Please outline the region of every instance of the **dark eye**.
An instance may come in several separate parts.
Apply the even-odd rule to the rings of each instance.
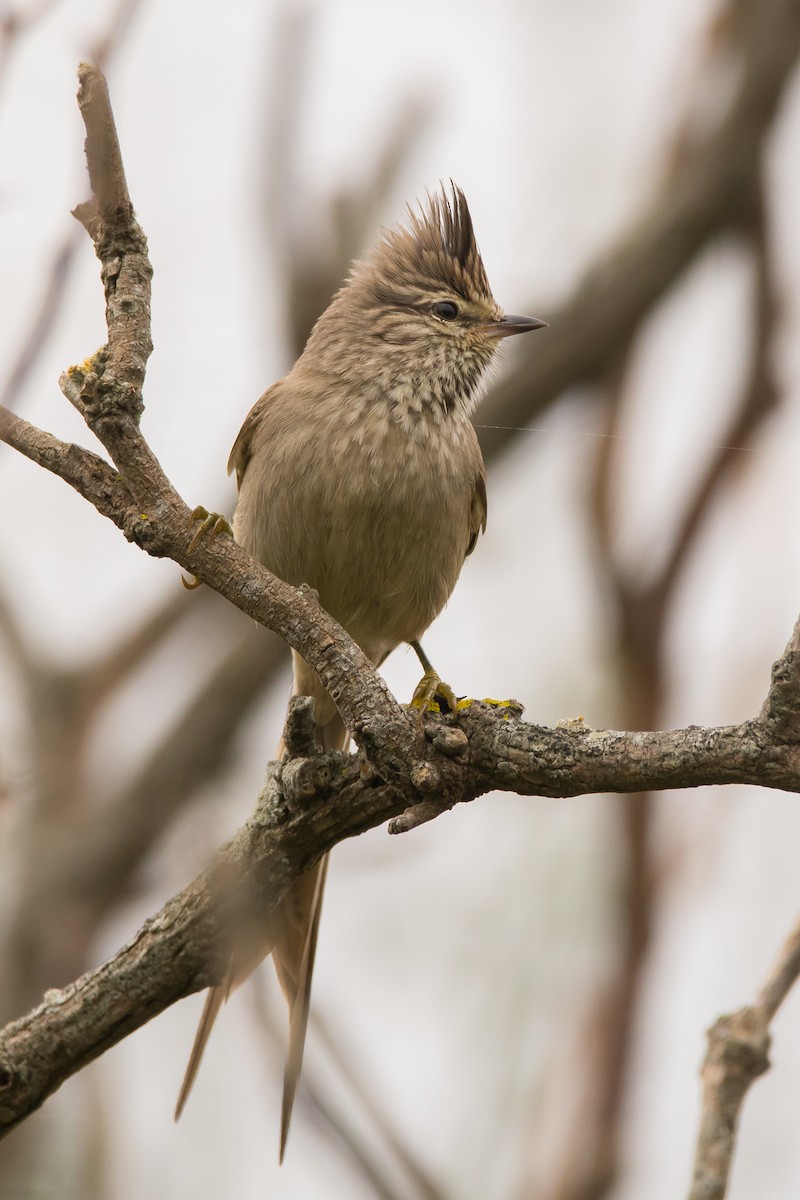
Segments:
[[[455,303],[447,301],[442,301],[434,304],[431,309],[432,313],[442,320],[447,321],[453,321],[458,315],[458,309]]]

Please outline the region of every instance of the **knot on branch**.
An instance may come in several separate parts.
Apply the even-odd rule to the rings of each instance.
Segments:
[[[443,725],[437,722],[430,734],[426,727],[426,733],[435,749],[448,757],[455,758],[460,757],[466,752],[469,743],[466,733],[458,727]]]
[[[414,789],[425,795],[433,795],[440,787],[442,782],[441,774],[435,765],[427,760],[413,765],[410,774],[410,780]]]
[[[389,834],[394,835],[408,832],[413,829],[438,817],[442,812],[447,810],[452,805],[444,805],[431,800],[413,806],[407,809],[400,815],[392,819],[387,826]]]
[[[800,742],[800,652],[788,649],[773,665],[771,675],[771,686],[761,713],[761,719],[770,726],[771,737],[773,741],[786,744]]]
[[[326,758],[318,754],[315,758],[300,758],[290,759],[282,764],[280,782],[284,799],[292,806],[300,806],[304,809],[309,809],[313,800],[318,799],[320,804],[325,799],[331,780],[331,770]]]
[[[409,781],[413,789],[427,799],[405,808],[403,813],[389,822],[388,829],[389,834],[405,833],[425,823],[450,810],[457,801],[464,798],[463,788],[460,782],[460,766],[446,761],[464,758],[469,746],[467,733],[454,722],[456,717],[443,718],[429,713],[424,719],[423,732],[434,753],[443,756],[438,762],[429,757],[414,762],[409,772]]]
[[[735,1094],[746,1089],[753,1080],[768,1070],[770,1041],[765,1014],[760,1007],[746,1007],[732,1014],[719,1018],[708,1032],[708,1049],[702,1070],[703,1080],[712,1087],[723,1085]]]
[[[106,434],[124,431],[124,422],[131,418],[138,422],[144,407],[141,389],[134,384],[120,379],[106,380],[105,374],[109,359],[109,346],[104,346],[81,364],[70,367],[59,379],[59,385],[66,396],[83,417],[91,429],[103,440],[101,426],[106,425]]]
[[[295,696],[290,701],[283,736],[285,753],[280,772],[280,784],[284,799],[291,805],[298,804],[306,809],[317,796],[323,795],[330,784],[331,772],[326,757],[321,754],[316,740],[317,730],[315,723],[315,700],[309,696]]]
[[[316,742],[315,709],[315,700],[309,696],[300,695],[292,697],[289,703],[283,734],[283,740],[287,759],[311,757],[319,751]]]

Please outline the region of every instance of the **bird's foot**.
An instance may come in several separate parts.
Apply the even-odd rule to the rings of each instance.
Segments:
[[[224,516],[214,512],[210,512],[202,506],[197,506],[192,512],[191,517],[192,521],[199,523],[188,545],[188,551],[192,550],[200,538],[207,534],[213,539],[222,534],[233,537],[233,532],[229,523]],[[193,576],[189,579],[181,575],[183,586],[188,590],[193,590],[200,586],[202,581]]]
[[[433,668],[429,666],[414,692],[409,707],[422,713],[427,712],[442,712],[443,708],[439,701],[443,701],[446,706],[445,710],[455,714],[460,702],[450,686],[444,682]]]
[[[225,517],[217,513],[208,511],[202,506],[197,506],[192,512],[191,517],[192,521],[199,523],[189,543],[188,549],[191,551],[200,538],[208,533],[212,539],[223,533],[233,538],[233,532],[229,523]]]
[[[421,713],[428,712],[439,713],[443,711],[442,705],[438,704],[437,697],[444,701],[444,711],[455,713],[459,702],[451,687],[443,682],[431,664],[418,639],[409,643],[417,656],[425,672],[413,695],[408,707]]]

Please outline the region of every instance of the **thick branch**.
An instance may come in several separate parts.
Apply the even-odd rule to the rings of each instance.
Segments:
[[[232,928],[239,948],[251,921],[261,929],[266,913],[280,901],[290,883],[339,842],[400,815],[404,801],[358,758],[335,755],[288,759],[272,766],[254,815],[207,870],[144,925],[135,938],[110,961],[62,991],[49,993],[41,1006],[0,1033],[0,1132],[8,1132],[76,1071],[178,999],[221,979],[227,969]],[[735,727],[648,733],[597,732],[576,725],[548,731],[476,702],[456,719],[430,718],[426,724],[428,766],[434,775],[449,761],[450,793],[428,800],[437,812],[453,804],[452,795],[463,802],[494,788],[534,795],[569,796],[588,791],[626,791],[730,783],[749,783],[800,790],[800,747],[770,743],[769,728],[757,720]],[[456,723],[467,738],[449,738]],[[448,761],[441,747],[462,751]]]

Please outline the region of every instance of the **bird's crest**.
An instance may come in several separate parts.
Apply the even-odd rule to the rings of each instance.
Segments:
[[[356,268],[355,277],[362,276],[364,269],[374,271],[374,285],[380,299],[402,298],[409,293],[447,288],[469,301],[479,299],[494,303],[483,263],[475,237],[472,220],[464,193],[452,181],[449,190],[443,185],[440,191],[428,194],[427,203],[408,209],[408,224],[383,230],[381,238],[368,263]]]

